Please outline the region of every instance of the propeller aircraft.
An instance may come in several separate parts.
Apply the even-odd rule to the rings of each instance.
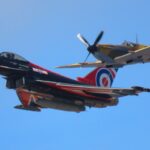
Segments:
[[[118,99],[121,97],[131,95],[137,95],[142,92],[150,92],[150,89],[137,86],[134,86],[130,88],[111,88],[111,86],[118,70],[113,68],[98,67],[93,70],[87,75],[84,77],[79,77],[75,80],[69,78],[53,72],[32,63],[21,56],[17,54],[9,52],[2,52],[0,55],[0,73],[6,81],[6,88],[15,90],[19,98],[21,104],[15,106],[15,108],[25,110],[36,111],[40,111],[45,108],[50,108],[74,112],[78,112],[85,111],[86,107],[90,107],[101,108],[108,106],[114,106],[118,104]]]
[[[85,60],[85,61],[81,63],[71,64],[72,65],[59,66],[56,68],[67,68],[86,67],[97,67],[104,66],[109,68],[110,67],[118,68],[128,65],[140,63],[145,63],[150,62],[150,46],[142,45],[143,44],[138,44],[138,40],[136,37],[136,43],[126,41],[119,45],[107,44],[98,44],[101,40],[104,34],[104,31],[101,31],[92,45],[80,34],[77,35],[78,39],[87,47],[88,55]],[[91,54],[98,60],[95,62],[86,62],[90,54]]]

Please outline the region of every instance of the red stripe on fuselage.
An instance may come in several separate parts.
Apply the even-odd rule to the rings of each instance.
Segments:
[[[37,65],[30,62],[29,65],[31,67],[35,68],[40,69],[49,73],[55,74],[55,75],[69,79],[70,79],[70,78],[57,73],[46,69],[42,67]]]

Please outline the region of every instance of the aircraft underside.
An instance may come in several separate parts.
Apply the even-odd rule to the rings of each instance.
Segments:
[[[50,108],[62,110],[69,111],[78,112],[85,111],[86,107],[86,106],[91,107],[95,107],[100,108],[108,106],[117,105],[118,101],[115,100],[114,102],[113,99],[110,103],[106,102],[106,103],[97,100],[87,99],[83,98],[82,100],[80,99],[74,99],[73,97],[70,99],[65,98],[65,94],[63,99],[61,95],[61,98],[59,95],[55,96],[51,94],[45,94],[33,91],[29,91],[25,89],[21,88],[19,88],[16,90],[20,100],[23,105],[16,106],[15,108],[22,109],[37,111],[40,111],[41,108]]]

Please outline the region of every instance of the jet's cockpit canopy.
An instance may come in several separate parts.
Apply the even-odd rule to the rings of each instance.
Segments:
[[[17,54],[10,52],[2,52],[1,54],[0,52],[0,57],[1,57],[13,60],[17,60],[27,62],[27,60],[21,56]]]
[[[123,46],[134,47],[138,44],[132,42],[126,41],[125,40],[122,44]]]

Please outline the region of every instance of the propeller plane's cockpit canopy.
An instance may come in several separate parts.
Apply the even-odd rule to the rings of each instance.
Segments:
[[[123,46],[134,47],[138,44],[132,42],[126,41],[125,40],[122,44]]]
[[[17,54],[9,52],[2,52],[1,54],[0,52],[0,57],[7,58],[8,59],[22,61],[27,62],[27,60],[21,56]]]

